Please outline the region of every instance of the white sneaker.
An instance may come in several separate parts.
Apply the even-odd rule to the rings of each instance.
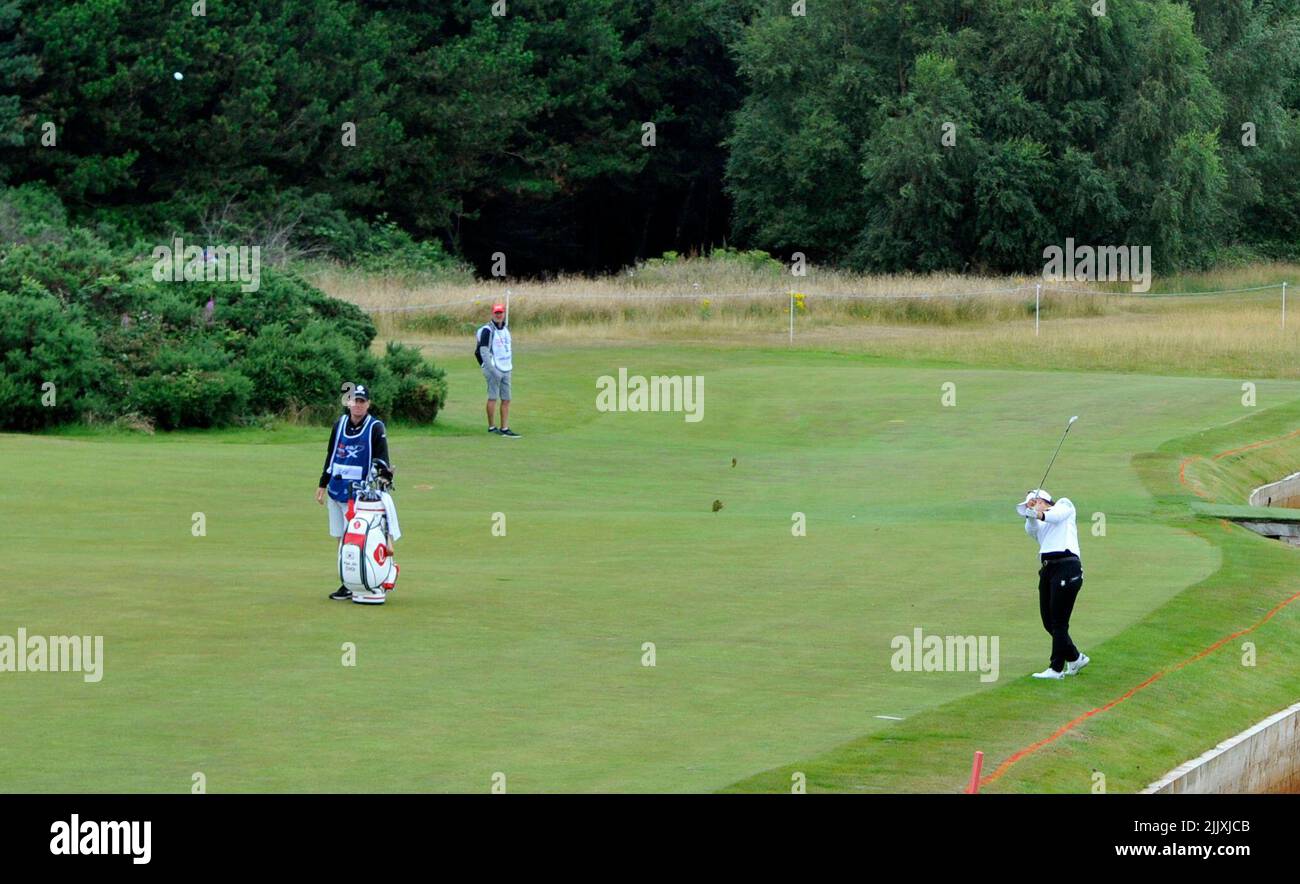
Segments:
[[[1081,652],[1079,656],[1075,661],[1065,663],[1065,675],[1072,675],[1076,674],[1085,666],[1090,662],[1090,658]]]
[[[1031,677],[1042,679],[1052,679],[1059,680],[1064,678],[1064,671],[1060,672],[1053,670],[1050,667],[1041,672],[1035,673]]]

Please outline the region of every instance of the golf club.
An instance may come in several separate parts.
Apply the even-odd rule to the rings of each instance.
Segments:
[[[1079,419],[1077,415],[1070,418],[1048,466],[1040,483],[1035,488],[1042,489],[1058,454],[1069,431],[1073,424]]]

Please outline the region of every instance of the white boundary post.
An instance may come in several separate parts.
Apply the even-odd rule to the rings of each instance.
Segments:
[[[1035,335],[1039,336],[1040,316],[1040,307],[1042,286],[1039,282],[1036,286],[1035,311]]]
[[[1286,328],[1286,295],[1288,283],[1284,281],[1282,284],[1282,310],[1281,325],[1283,330]]]
[[[788,292],[789,296],[789,341],[790,345],[793,345],[794,339],[794,294],[792,289]]]

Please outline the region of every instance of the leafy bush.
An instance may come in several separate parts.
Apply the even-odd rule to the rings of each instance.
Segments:
[[[95,392],[106,372],[94,332],[82,319],[80,311],[65,309],[60,301],[31,280],[23,280],[16,294],[0,292],[0,404],[0,426],[9,429],[30,430],[76,419],[79,411],[95,401]]]
[[[373,224],[343,219],[315,227],[311,231],[320,237],[327,254],[334,259],[345,262],[364,272],[401,277],[452,277],[472,279],[472,269],[448,254],[439,240],[418,240],[385,215],[381,215]]]
[[[368,351],[360,349],[342,333],[325,321],[316,321],[296,334],[284,323],[269,323],[249,345],[241,366],[255,387],[257,408],[268,412],[304,411],[321,418],[328,418],[335,410],[343,383],[349,381],[374,384],[378,373],[378,361]]]
[[[312,286],[294,272],[262,267],[259,288],[254,292],[243,292],[238,285],[231,283],[189,283],[184,286],[197,310],[212,296],[216,301],[213,320],[224,328],[241,331],[252,337],[267,325],[276,324],[282,333],[299,334],[315,321],[328,321],[334,329],[358,348],[368,348],[378,333],[371,318],[356,305],[331,298]]]
[[[447,394],[447,384],[444,370],[437,368],[425,360],[418,350],[395,342],[389,342],[383,362],[384,367],[394,376],[396,388],[392,396],[390,412],[392,416],[420,423],[429,423],[434,421],[445,403]]]
[[[123,279],[121,258],[113,254],[92,234],[79,227],[59,237],[26,242],[0,241],[0,261],[5,271],[0,280],[0,291],[11,291],[20,279],[29,278],[65,302],[81,305],[92,315],[125,308],[125,303],[114,294],[114,289]]]
[[[232,424],[246,411],[253,392],[253,383],[237,371],[205,371],[195,367],[168,373],[157,371],[137,380],[129,400],[130,410],[149,417],[160,429],[175,429],[185,427],[213,427]]]
[[[65,210],[55,193],[43,184],[30,183],[0,192],[0,243],[31,244],[64,241],[68,232]]]
[[[155,280],[152,257],[113,249],[91,231],[65,225],[61,208],[39,187],[0,191],[0,279],[0,367],[0,428],[29,429],[80,419],[140,422],[164,429],[219,426],[285,413],[328,419],[334,415],[343,383],[351,381],[370,385],[376,405],[391,416],[415,422],[432,422],[446,399],[446,376],[416,350],[391,344],[382,359],[369,350],[377,334],[372,318],[355,305],[328,297],[291,270],[261,266],[258,291],[243,292],[239,282],[172,282]],[[40,399],[52,382],[57,403],[47,407]]]

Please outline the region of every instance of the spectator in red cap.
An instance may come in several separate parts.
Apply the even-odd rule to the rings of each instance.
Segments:
[[[508,417],[511,398],[511,381],[512,361],[511,340],[506,321],[506,312],[503,304],[497,303],[492,307],[492,320],[477,331],[475,355],[487,382],[487,395],[486,410],[489,433],[512,438],[520,436],[509,427]],[[499,429],[496,423],[495,410],[498,399],[501,405]]]

